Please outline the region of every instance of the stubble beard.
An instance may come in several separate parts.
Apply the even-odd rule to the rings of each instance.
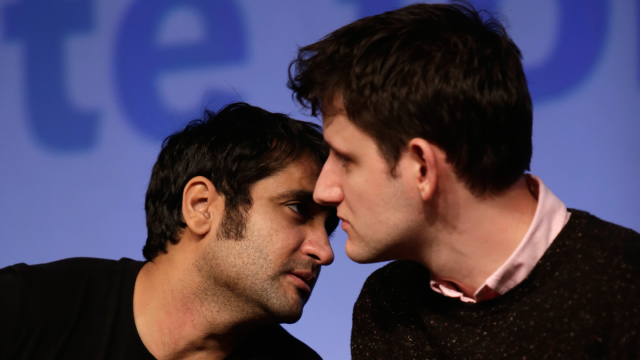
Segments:
[[[197,294],[198,302],[206,308],[205,313],[215,314],[220,308],[227,308],[231,311],[256,320],[279,323],[294,323],[301,317],[302,308],[309,297],[297,288],[301,302],[297,306],[287,293],[286,274],[292,270],[310,268],[301,264],[299,260],[291,259],[281,266],[278,272],[268,277],[263,275],[273,273],[269,254],[259,245],[267,241],[275,241],[279,239],[264,239],[261,230],[253,225],[248,215],[248,209],[237,209],[225,211],[213,244],[208,245],[196,264],[200,279]],[[228,243],[220,246],[222,241]]]

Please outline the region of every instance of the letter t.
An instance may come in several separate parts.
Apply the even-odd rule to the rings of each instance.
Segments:
[[[51,149],[61,151],[69,151],[86,149],[94,145],[97,129],[97,115],[77,110],[72,107],[68,99],[68,89],[63,48],[65,37],[70,33],[90,30],[92,25],[92,4],[88,1],[44,0],[23,0],[15,4],[8,5],[5,10],[5,32],[7,39],[23,39],[25,51],[27,100],[29,122],[37,140]]]

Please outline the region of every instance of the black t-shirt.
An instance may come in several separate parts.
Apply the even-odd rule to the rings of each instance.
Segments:
[[[145,347],[138,334],[133,317],[133,294],[136,278],[144,263],[124,258],[118,261],[88,258],[75,258],[37,265],[19,264],[0,269],[0,359],[85,359],[100,360],[155,359]],[[258,329],[248,336],[228,359],[238,360],[243,359],[321,359],[314,351],[288,333],[278,325]]]

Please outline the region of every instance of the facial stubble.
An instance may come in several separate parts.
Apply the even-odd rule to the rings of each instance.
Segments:
[[[266,317],[281,322],[291,323],[297,321],[302,313],[302,308],[308,299],[309,294],[296,287],[296,298],[292,299],[288,287],[293,285],[285,283],[287,274],[295,270],[305,269],[312,270],[314,265],[294,257],[274,269],[277,257],[268,250],[274,248],[264,245],[268,242],[275,242],[281,239],[269,237],[273,232],[262,228],[259,223],[252,221],[247,208],[239,208],[225,210],[215,238],[207,247],[196,265],[199,274],[200,284],[197,295],[201,304],[215,308],[226,307],[250,317]]]

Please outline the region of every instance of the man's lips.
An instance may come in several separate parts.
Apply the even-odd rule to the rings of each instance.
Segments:
[[[341,227],[344,231],[348,231],[346,230],[351,227],[351,225],[349,221],[342,218],[340,218],[341,220]]]
[[[316,277],[311,271],[299,270],[288,273],[289,276],[296,285],[303,290],[310,294],[311,293],[311,289],[315,283]]]

